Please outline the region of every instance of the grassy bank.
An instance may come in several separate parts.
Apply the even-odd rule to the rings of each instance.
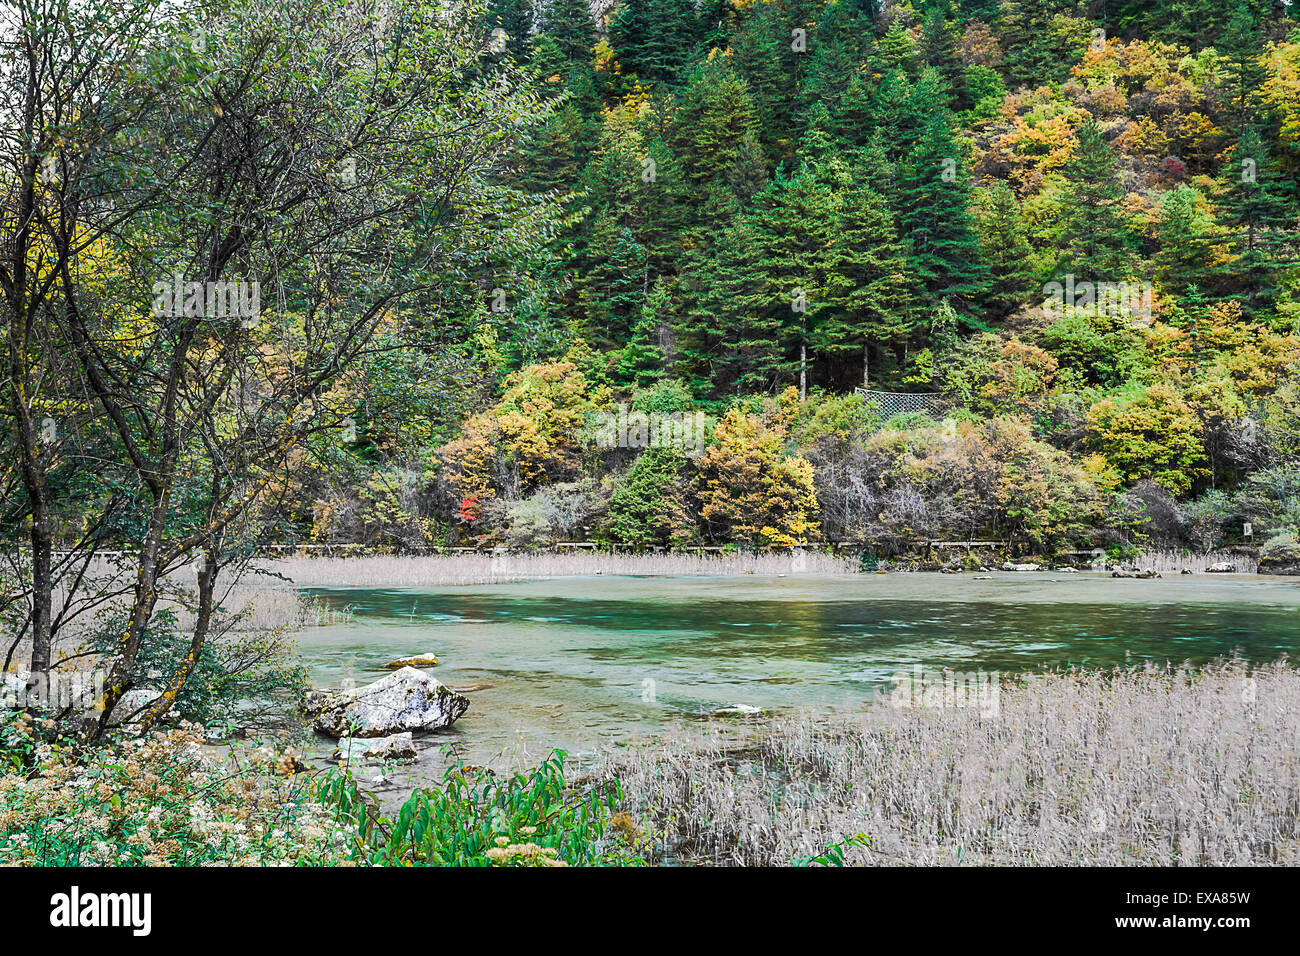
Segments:
[[[753,727],[746,733],[714,727],[708,740],[665,736],[634,745],[612,758],[605,771],[621,779],[630,811],[645,826],[643,851],[651,858],[720,865],[780,865],[845,845],[846,862],[877,865],[1293,865],[1300,861],[1300,766],[1294,746],[1300,730],[1300,674],[1284,663],[1249,671],[1243,663],[1229,662],[1195,673],[1182,669],[1062,673],[1000,688],[997,715],[981,716],[979,709],[874,707],[850,718],[790,717]]]

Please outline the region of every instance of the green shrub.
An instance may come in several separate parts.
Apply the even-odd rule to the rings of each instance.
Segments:
[[[688,484],[686,460],[680,452],[672,448],[648,448],[640,455],[619,483],[611,498],[607,521],[607,532],[615,541],[641,548],[652,546],[681,546],[695,539],[696,530],[688,511]]]
[[[626,865],[640,863],[606,830],[628,830],[612,824],[623,792],[615,779],[580,792],[568,786],[563,773],[564,752],[556,751],[533,771],[499,779],[489,770],[456,765],[447,770],[441,787],[415,790],[393,820],[375,814],[349,776],[335,773],[322,784],[321,798],[336,810],[336,819],[355,827],[367,863],[374,865],[415,866],[531,866]]]

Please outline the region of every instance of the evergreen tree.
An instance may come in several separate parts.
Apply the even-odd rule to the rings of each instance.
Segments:
[[[1256,311],[1279,295],[1281,272],[1295,260],[1287,251],[1295,246],[1297,216],[1295,183],[1285,176],[1273,158],[1266,142],[1255,128],[1249,126],[1239,137],[1235,150],[1220,175],[1216,196],[1221,225],[1229,232],[1231,257],[1227,265],[1225,279],[1229,287],[1237,290],[1249,311]]]
[[[758,121],[748,85],[726,63],[709,63],[695,72],[689,84],[681,93],[679,106],[669,133],[671,150],[681,158],[685,175],[695,203],[702,207],[728,205],[716,196],[707,199],[714,190],[728,191],[740,204],[747,202],[766,181],[767,169],[758,140]],[[704,224],[714,228],[722,223],[715,219]]]
[[[628,343],[619,357],[618,374],[622,383],[635,388],[647,387],[663,379],[667,374],[670,358],[665,349],[665,342],[671,338],[672,325],[670,312],[671,298],[666,280],[661,277],[655,283],[646,297]]]
[[[622,0],[614,15],[609,32],[610,44],[624,73],[633,74],[645,81],[671,83],[680,79],[697,46],[699,26],[693,0]]]
[[[1163,197],[1158,225],[1160,247],[1155,257],[1156,276],[1164,289],[1180,295],[1191,287],[1206,288],[1217,255],[1215,225],[1203,198],[1193,187],[1183,185]]]
[[[506,35],[506,51],[518,61],[526,59],[530,46],[534,17],[531,0],[488,0],[487,17],[490,29],[502,29]]]
[[[886,202],[867,185],[856,185],[843,192],[828,256],[827,309],[822,311],[813,331],[814,347],[831,355],[860,355],[862,359],[862,384],[869,388],[871,368],[871,349],[885,343],[903,340],[912,330],[912,291],[907,262]]]
[[[996,27],[1004,53],[1003,64],[1010,86],[1035,87],[1047,83],[1064,81],[1072,66],[1080,60],[1090,37],[1091,25],[1082,20],[1078,22],[1079,27],[1088,27],[1087,40],[1082,33],[1077,40],[1063,31],[1057,18],[1074,6],[1069,0],[1005,0]]]
[[[640,313],[647,276],[647,253],[628,227],[619,225],[607,214],[595,224],[590,240],[580,260],[580,274],[575,284],[581,309],[585,316],[584,335],[592,345],[623,347],[629,340],[633,323]]]
[[[828,251],[834,205],[832,190],[805,165],[792,177],[779,176],[755,199],[755,208],[749,215],[756,255],[752,296],[736,305],[743,311],[766,311],[777,321],[785,360],[770,371],[781,379],[787,374],[798,380],[801,397],[806,395],[812,357],[809,348],[813,340],[812,333],[830,307]]]
[[[1000,181],[981,193],[976,209],[984,260],[989,264],[990,276],[988,304],[995,318],[1004,318],[1025,305],[1033,283],[1033,266],[1030,258],[1032,250],[1023,224],[1020,205],[1013,191],[1007,183]]]
[[[1064,169],[1066,183],[1063,222],[1057,239],[1061,252],[1057,266],[1061,273],[1072,273],[1084,280],[1118,282],[1128,277],[1134,262],[1130,238],[1123,216],[1122,206],[1125,193],[1119,180],[1117,160],[1094,119],[1090,119],[1078,130],[1078,146]]]
[[[981,259],[979,243],[970,214],[970,188],[947,114],[936,110],[927,121],[919,142],[899,168],[900,191],[897,212],[900,233],[910,246],[910,270],[917,278],[923,303],[931,307],[946,298],[969,305],[981,298],[987,284],[987,267]]]
[[[776,3],[757,4],[742,25],[733,43],[735,69],[746,82],[759,126],[757,133],[771,164],[791,155],[797,126],[798,94],[796,79],[806,54],[796,54],[791,48],[791,21]]]
[[[545,0],[545,4],[540,10],[538,16],[538,29],[540,34],[552,38],[557,45],[561,54],[570,62],[590,65],[596,32],[587,0]]]
[[[1265,42],[1258,12],[1247,2],[1234,10],[1222,36],[1215,46],[1225,61],[1225,81],[1223,90],[1230,107],[1236,128],[1243,130],[1254,121],[1258,108],[1258,92],[1268,74],[1262,58]]]
[[[951,109],[965,110],[971,106],[965,80],[965,72],[958,53],[958,36],[950,19],[951,13],[950,5],[945,1],[928,6],[925,15],[921,43],[921,51],[927,64],[941,77],[949,94],[942,104]]]

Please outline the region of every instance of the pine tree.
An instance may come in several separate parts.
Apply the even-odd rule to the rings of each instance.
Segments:
[[[552,38],[565,58],[572,63],[583,63],[589,66],[596,37],[595,27],[587,0],[546,0],[538,14],[538,29],[540,34]]]
[[[1256,311],[1279,294],[1281,273],[1293,260],[1286,252],[1295,243],[1297,211],[1295,183],[1284,175],[1272,156],[1267,144],[1254,127],[1248,127],[1239,138],[1235,149],[1222,171],[1217,185],[1216,198],[1220,213],[1219,222],[1229,233],[1231,257],[1226,266],[1224,279],[1229,287],[1238,291],[1248,311]]]
[[[624,73],[633,74],[648,82],[672,83],[681,79],[686,64],[692,59],[698,41],[699,25],[692,0],[623,0],[614,15],[609,32],[610,44]]]
[[[640,313],[647,275],[647,259],[645,250],[629,228],[617,224],[611,215],[605,215],[594,225],[590,240],[580,260],[580,275],[575,284],[580,305],[585,315],[584,335],[594,345],[622,347],[628,342],[633,323]]]
[[[920,49],[926,63],[941,77],[950,95],[943,102],[944,106],[953,109],[967,109],[970,105],[968,92],[965,84],[965,71],[959,57],[957,33],[950,19],[951,9],[947,0],[928,6],[925,14]]]
[[[860,183],[843,192],[828,253],[827,308],[821,312],[812,334],[815,348],[832,355],[860,354],[862,358],[862,384],[869,388],[872,348],[906,338],[912,331],[911,283],[893,220],[885,201],[869,187]]]
[[[1215,224],[1203,198],[1195,188],[1184,185],[1168,193],[1163,197],[1158,225],[1160,247],[1155,257],[1156,276],[1164,289],[1180,295],[1193,286],[1204,290],[1212,279],[1212,268],[1217,257]]]
[[[1010,86],[1036,87],[1051,82],[1059,82],[1065,79],[1071,67],[1082,57],[1083,44],[1076,46],[1058,30],[1056,19],[1075,5],[1069,0],[1005,0],[995,28],[1005,54],[1003,64]]]
[[[758,141],[758,120],[748,85],[725,63],[708,63],[696,71],[680,96],[680,104],[669,132],[669,146],[682,161],[686,177],[697,201],[711,189],[726,189],[742,203],[750,199],[766,180],[767,170]]]
[[[1061,273],[1072,273],[1084,280],[1118,282],[1128,277],[1134,263],[1130,238],[1123,216],[1122,204],[1125,194],[1119,179],[1118,164],[1097,123],[1091,117],[1078,131],[1078,146],[1063,171],[1066,179],[1063,222],[1058,237],[1061,253],[1056,266]]]
[[[646,297],[628,343],[619,357],[618,374],[622,383],[635,388],[649,387],[667,375],[670,358],[664,347],[665,341],[670,338],[672,325],[670,312],[671,298],[666,280],[661,277],[655,283]]]
[[[680,282],[686,307],[676,330],[680,357],[676,370],[696,394],[740,394],[749,390],[770,388],[781,361],[781,320],[761,297],[763,279],[752,225],[742,217],[736,217],[729,225],[708,235],[709,242],[691,250],[683,266]]]
[[[1030,258],[1032,250],[1027,238],[1019,203],[1013,191],[1007,183],[1000,181],[982,192],[976,205],[977,217],[984,258],[990,269],[989,306],[995,317],[1004,318],[1026,304],[1033,280],[1033,266]]]
[[[878,53],[886,69],[891,70],[899,70],[910,76],[916,75],[921,58],[916,41],[909,30],[900,18],[895,18],[878,44]]]
[[[531,0],[488,0],[487,17],[490,29],[502,29],[506,35],[506,51],[517,60],[525,59],[529,51],[534,19],[534,15]]]
[[[769,371],[782,378],[787,375],[798,379],[801,397],[806,396],[811,359],[812,332],[830,307],[828,283],[830,237],[834,204],[832,190],[805,165],[792,177],[779,176],[756,198],[753,211],[748,215],[757,258],[753,295],[746,301],[736,304],[743,310],[765,311],[778,321],[785,361]]]
[[[735,38],[732,57],[737,73],[745,80],[759,125],[757,133],[771,164],[791,154],[796,131],[798,95],[796,78],[806,54],[795,54],[791,48],[791,22],[775,3],[754,6]]]
[[[917,277],[923,303],[929,308],[946,298],[962,304],[972,304],[981,298],[987,284],[987,267],[980,257],[980,247],[970,213],[970,188],[947,114],[936,110],[928,120],[919,142],[899,168],[900,190],[897,212],[900,233],[910,246],[910,269]]]
[[[1223,35],[1215,44],[1217,51],[1224,57],[1226,81],[1224,87],[1236,128],[1242,131],[1254,121],[1258,108],[1258,92],[1268,74],[1262,56],[1265,44],[1258,11],[1252,8],[1251,3],[1238,6],[1231,15]]]

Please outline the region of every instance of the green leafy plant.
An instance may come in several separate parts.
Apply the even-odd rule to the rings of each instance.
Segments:
[[[349,775],[333,772],[321,783],[321,801],[334,808],[338,821],[356,827],[367,863],[374,865],[411,866],[496,866],[632,865],[641,862],[605,835],[623,793],[617,780],[608,780],[583,791],[566,784],[563,765],[566,754],[557,749],[533,771],[499,779],[491,770],[457,764],[448,769],[440,787],[415,790],[393,820],[374,813]]]

